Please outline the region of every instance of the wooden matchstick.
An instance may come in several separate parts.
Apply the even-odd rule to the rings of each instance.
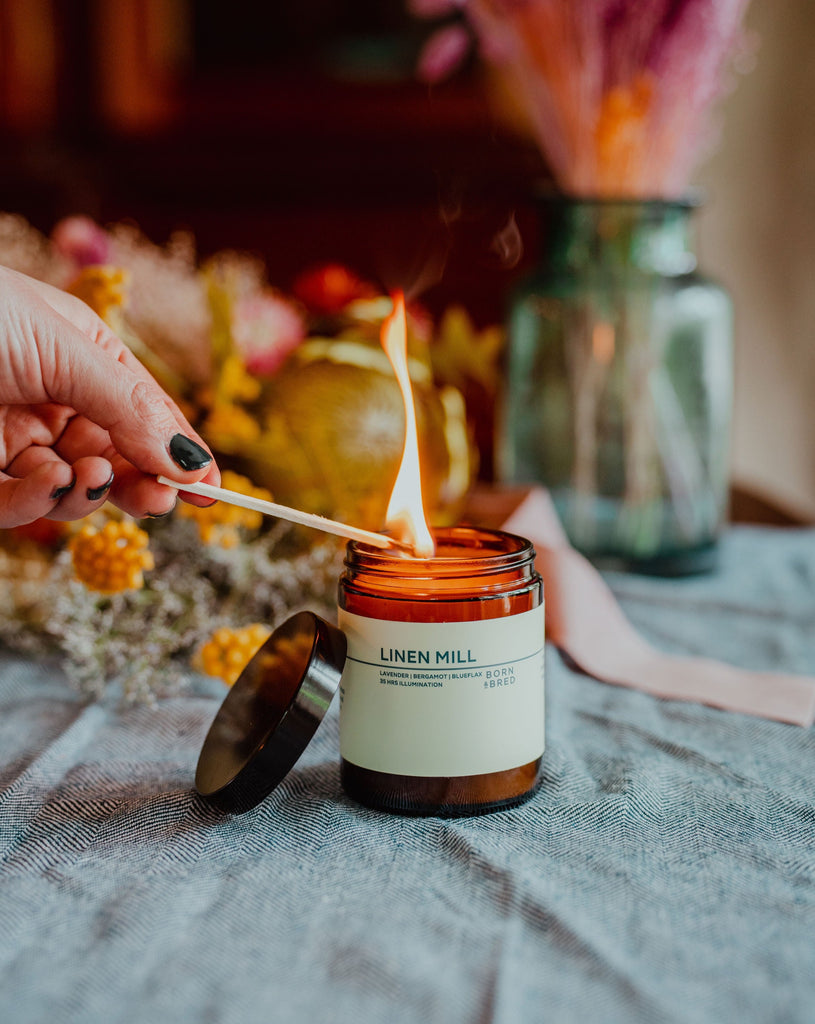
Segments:
[[[212,498],[291,522],[380,548],[400,547],[398,543],[386,535],[369,531],[313,514],[223,488],[204,483],[183,484],[160,475],[157,479],[159,483],[184,492]]]

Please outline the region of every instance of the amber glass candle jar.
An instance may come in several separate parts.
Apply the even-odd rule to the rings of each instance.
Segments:
[[[339,624],[348,639],[348,655],[341,683],[340,731],[342,786],[351,797],[370,807],[406,814],[463,816],[511,807],[529,797],[537,787],[544,745],[544,614],[542,582],[534,567],[534,550],[529,542],[512,534],[465,527],[435,530],[436,556],[417,560],[355,542],[348,544],[344,573],[339,584]]]

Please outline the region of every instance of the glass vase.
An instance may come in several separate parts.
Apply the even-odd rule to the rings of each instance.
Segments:
[[[511,300],[508,322],[508,346],[497,441],[497,475],[502,482],[542,482],[550,491],[571,542],[596,561],[612,560],[637,571],[671,574],[705,571],[715,563],[716,542],[726,515],[732,390],[732,307],[726,291],[697,271],[691,232],[692,201],[584,200],[557,196],[544,201],[546,255],[540,267],[519,285]]]

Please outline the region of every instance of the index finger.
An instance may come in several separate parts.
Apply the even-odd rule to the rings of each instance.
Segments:
[[[203,441],[172,398],[122,340],[84,301],[69,293],[35,279],[30,279],[31,287],[58,313],[71,323],[91,341],[114,358],[132,373],[151,386],[159,390],[165,404],[183,433],[194,435],[198,441]]]

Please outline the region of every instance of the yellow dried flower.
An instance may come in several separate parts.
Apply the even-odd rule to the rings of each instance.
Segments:
[[[655,98],[655,83],[651,73],[640,71],[628,85],[618,85],[604,92],[595,129],[595,139],[597,159],[597,175],[601,194],[625,194],[631,168],[644,166],[648,153],[652,152],[653,138],[652,110]]]
[[[256,419],[238,405],[230,404],[219,404],[213,408],[202,427],[203,435],[223,451],[233,451],[242,448],[245,444],[256,441],[260,434],[260,426]]]
[[[431,352],[434,374],[439,381],[464,390],[470,380],[480,383],[488,394],[492,394],[499,379],[498,364],[504,344],[504,332],[500,326],[490,326],[480,330],[474,324],[469,314],[463,307],[454,305],[447,308],[442,318]]]
[[[241,628],[221,628],[216,631],[208,642],[203,645],[196,660],[196,666],[209,675],[221,678],[229,687],[234,683],[247,663],[267,639],[271,631],[261,623],[255,623]]]
[[[240,540],[239,529],[243,528],[250,531],[259,529],[263,518],[261,513],[245,509],[223,502],[218,502],[206,508],[185,504],[180,506],[179,513],[182,517],[192,519],[196,522],[202,541],[207,544],[217,544],[226,548],[236,547]],[[222,487],[247,495],[267,500],[272,500],[272,495],[267,489],[255,487],[248,478],[226,469],[222,474]]]
[[[154,558],[147,548],[149,540],[147,533],[139,528],[133,521],[108,521],[101,529],[89,524],[84,525],[69,543],[72,554],[75,574],[88,588],[105,593],[114,593],[141,588],[144,584],[143,571],[154,568]]]
[[[67,290],[90,306],[99,317],[109,323],[116,315],[126,301],[130,276],[127,270],[115,266],[95,265],[83,268],[77,278]]]
[[[217,399],[223,401],[254,401],[260,395],[260,383],[248,373],[242,360],[235,354],[227,356],[222,365],[217,383]]]

